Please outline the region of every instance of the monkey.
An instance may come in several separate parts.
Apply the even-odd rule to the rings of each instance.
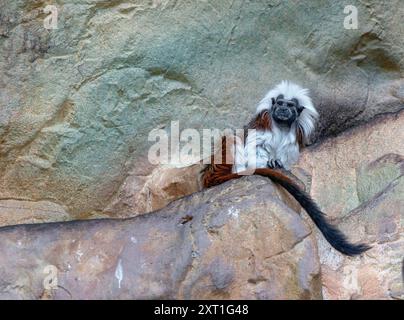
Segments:
[[[308,193],[306,193],[290,175],[290,167],[298,161],[300,149],[304,147],[308,142],[309,137],[315,129],[315,123],[318,119],[319,115],[312,102],[308,90],[294,83],[287,81],[283,81],[265,95],[258,105],[254,116],[244,129],[244,144],[237,143],[237,136],[223,136],[221,152],[223,161],[216,165],[212,154],[211,162],[202,171],[202,184],[204,188],[209,188],[233,179],[237,179],[246,175],[250,165],[247,160],[249,152],[255,152],[255,169],[254,174],[266,177],[285,189],[292,195],[308,214],[322,234],[332,247],[344,255],[351,256],[359,255],[371,248],[368,244],[352,244],[340,230],[329,222],[324,214]]]

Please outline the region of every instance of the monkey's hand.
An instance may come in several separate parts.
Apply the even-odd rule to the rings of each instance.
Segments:
[[[279,159],[272,159],[267,162],[267,164],[268,168],[275,169],[284,169],[284,167],[282,163]]]

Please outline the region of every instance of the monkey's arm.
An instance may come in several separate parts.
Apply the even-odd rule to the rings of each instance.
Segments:
[[[234,146],[235,150],[235,159],[233,168],[232,172],[236,173],[244,171],[251,167],[251,162],[254,167],[263,168],[267,167],[267,163],[270,156],[269,152],[263,145],[265,142],[265,137],[263,132],[254,130],[245,136],[245,144],[240,141]]]

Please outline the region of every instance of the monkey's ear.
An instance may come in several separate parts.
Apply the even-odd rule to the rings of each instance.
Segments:
[[[299,101],[297,100],[299,99],[293,98],[292,100],[295,104],[298,114],[299,116],[301,113],[305,108],[304,106],[300,105]]]
[[[274,98],[272,96],[271,101],[272,99],[272,105],[275,105],[275,101],[276,102]]]

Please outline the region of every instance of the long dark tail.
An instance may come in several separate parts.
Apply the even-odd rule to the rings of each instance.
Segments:
[[[354,244],[350,243],[342,232],[328,222],[323,212],[319,209],[317,205],[305,191],[301,190],[293,181],[276,171],[269,169],[256,169],[255,175],[256,174],[268,177],[274,182],[277,183],[287,190],[299,203],[305,210],[326,239],[336,250],[346,255],[351,256],[359,255],[372,247],[365,244]]]

